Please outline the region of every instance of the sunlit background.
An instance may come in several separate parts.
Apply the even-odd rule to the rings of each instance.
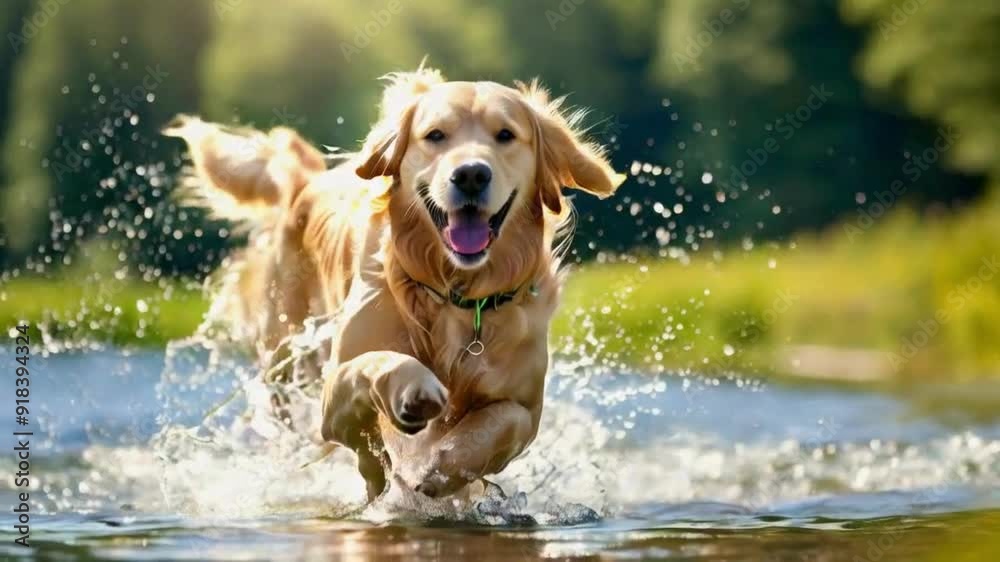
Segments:
[[[612,148],[615,166],[631,178],[610,204],[577,196],[579,219],[573,254],[583,262],[646,259],[653,269],[608,268],[607,278],[637,275],[626,294],[606,295],[601,305],[622,306],[613,315],[584,307],[607,282],[573,284],[566,315],[589,316],[600,339],[613,357],[672,367],[695,367],[733,347],[736,364],[750,368],[752,351],[763,369],[862,377],[899,374],[985,376],[1000,372],[1000,299],[995,281],[950,298],[998,248],[999,98],[1000,9],[990,2],[844,0],[840,2],[658,1],[469,2],[458,0],[394,3],[293,1],[280,4],[234,0],[139,3],[103,0],[38,2],[11,0],[0,11],[9,46],[0,51],[0,129],[2,137],[0,249],[5,281],[51,279],[93,269],[95,284],[115,272],[129,280],[200,279],[215,268],[235,242],[228,229],[172,204],[170,195],[182,147],[156,134],[178,112],[199,113],[216,121],[297,128],[317,144],[353,150],[375,116],[380,75],[414,67],[425,57],[453,79],[527,80],[537,76],[574,107],[589,107],[589,135]],[[146,319],[145,337],[182,334],[197,317],[163,310]],[[942,307],[951,314],[941,332],[903,356],[907,340]],[[130,310],[111,327],[127,338],[142,320]],[[32,312],[68,311],[78,294],[63,295]],[[785,312],[764,316],[783,289],[798,298]],[[901,358],[885,363],[868,351],[896,352]],[[691,314],[685,330],[663,319]],[[562,322],[561,335],[582,323]],[[13,316],[7,295],[1,309]]]
[[[183,158],[183,146],[158,132],[178,112],[263,128],[288,125],[329,150],[355,150],[375,117],[381,75],[427,62],[452,79],[509,82],[538,77],[572,108],[588,108],[588,136],[609,147],[615,167],[630,177],[610,202],[576,195],[577,225],[570,260],[574,267],[551,338],[557,357],[586,366],[591,375],[635,370],[665,379],[753,386],[763,379],[791,387],[810,382],[891,395],[926,416],[996,429],[1000,390],[1000,2],[967,0],[569,0],[476,2],[471,0],[170,0],[5,0],[0,7],[0,318],[6,327],[23,318],[38,326],[51,352],[103,349],[154,350],[194,333],[210,303],[210,275],[245,238],[229,225],[177,206],[171,196]],[[1000,474],[996,440],[976,443],[980,474]]]
[[[940,374],[954,365],[966,376],[997,374],[1000,362],[997,282],[949,300],[949,292],[975,276],[997,249],[1000,116],[999,9],[991,2],[878,1],[762,2],[747,0],[644,2],[581,1],[476,3],[457,0],[388,3],[295,1],[280,4],[230,0],[142,3],[96,0],[39,2],[12,0],[0,12],[9,45],[0,55],[0,129],[2,136],[0,252],[9,279],[57,278],[73,268],[157,281],[164,275],[196,280],[213,270],[234,242],[230,231],[169,200],[182,146],[156,134],[178,112],[199,113],[216,121],[297,128],[317,144],[353,150],[375,116],[380,76],[427,60],[454,79],[526,80],[537,76],[573,106],[590,108],[589,134],[612,149],[615,166],[632,177],[610,204],[578,196],[577,260],[621,261],[626,254],[652,262],[648,277],[633,266],[608,270],[610,278],[640,274],[627,295],[610,295],[635,345],[606,343],[614,354],[674,367],[697,367],[699,359],[775,346],[823,345],[857,375]],[[901,352],[920,324],[941,308],[954,309],[943,332],[886,367],[865,351]],[[801,350],[797,365],[775,364],[771,356],[763,367],[797,371],[836,370],[822,350]],[[663,310],[678,316],[692,298],[706,308],[683,330],[664,335]],[[782,289],[799,298],[784,314],[764,316]],[[595,311],[598,335],[622,338]],[[589,294],[608,285],[582,280],[574,288]]]

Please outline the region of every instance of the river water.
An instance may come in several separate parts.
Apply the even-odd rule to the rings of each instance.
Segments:
[[[494,480],[505,491],[467,503],[391,494],[366,507],[362,484],[345,451],[309,465],[315,452],[303,439],[246,410],[256,401],[251,369],[240,356],[189,341],[158,351],[97,350],[48,353],[32,359],[32,487],[31,550],[14,545],[13,513],[0,513],[0,557],[12,560],[522,560],[541,559],[620,560],[952,560],[957,552],[1000,550],[1000,416],[970,414],[961,404],[929,410],[894,394],[817,385],[789,386],[731,378],[615,373],[584,363],[557,360],[549,380],[542,430],[528,452]],[[13,453],[0,456],[0,493],[5,505],[14,505]]]

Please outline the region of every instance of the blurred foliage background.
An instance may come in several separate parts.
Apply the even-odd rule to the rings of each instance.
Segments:
[[[164,275],[198,279],[208,274],[240,239],[195,211],[176,209],[169,195],[183,152],[179,143],[158,136],[158,129],[178,112],[199,113],[211,120],[297,128],[317,144],[355,149],[374,117],[380,75],[428,61],[454,79],[526,80],[537,76],[574,106],[590,107],[589,134],[612,148],[615,165],[632,177],[610,204],[579,196],[575,251],[578,261],[596,261],[572,288],[561,329],[567,350],[603,340],[625,359],[664,365],[666,355],[693,369],[732,354],[752,358],[767,343],[769,365],[789,349],[816,344],[893,352],[923,319],[950,305],[949,334],[920,349],[921,361],[907,361],[902,372],[943,370],[948,365],[975,373],[1000,373],[997,277],[956,308],[949,295],[998,249],[1000,194],[1000,4],[989,0],[949,3],[936,0],[567,0],[474,2],[470,0],[287,0],[281,3],[247,0],[6,0],[0,8],[0,26],[8,42],[0,52],[0,256],[9,293],[24,276],[65,277],[81,266],[105,283],[109,271],[158,283]],[[794,288],[809,304],[768,323],[767,305],[779,289]],[[693,336],[665,337],[666,319],[702,308]],[[592,309],[595,293],[610,294],[600,275],[625,288],[613,317]],[[713,275],[726,278],[715,301],[706,295]],[[111,267],[104,270],[76,263],[109,255]]]

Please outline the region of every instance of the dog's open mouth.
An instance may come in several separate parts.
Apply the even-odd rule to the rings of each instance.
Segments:
[[[429,187],[425,185],[419,188],[418,192],[448,249],[464,263],[475,263],[484,255],[499,234],[500,229],[510,210],[518,191],[514,189],[508,199],[498,212],[489,217],[479,206],[472,204],[466,205],[456,210],[446,211],[436,204],[429,195]]]

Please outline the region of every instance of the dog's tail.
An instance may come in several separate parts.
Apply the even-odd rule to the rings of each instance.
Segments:
[[[197,117],[179,114],[163,130],[164,135],[182,138],[188,144],[193,165],[187,172],[177,193],[183,205],[205,207],[213,217],[244,223],[258,224],[287,204],[315,175],[324,171],[326,167],[324,155],[291,129],[278,126],[266,133],[258,130],[228,127],[203,121]]]

